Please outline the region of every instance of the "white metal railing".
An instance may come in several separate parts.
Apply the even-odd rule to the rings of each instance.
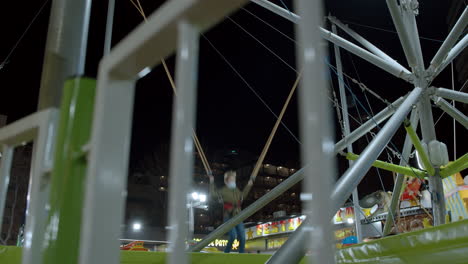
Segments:
[[[25,142],[33,141],[34,145],[32,159],[32,171],[29,182],[29,188],[27,198],[26,222],[24,233],[24,244],[22,254],[22,264],[38,263],[42,258],[42,246],[44,237],[47,214],[46,205],[49,198],[50,177],[48,177],[51,171],[53,163],[53,156],[55,137],[58,120],[58,109],[51,108],[37,112],[11,124],[0,129],[0,145],[2,145],[2,156],[0,172],[0,227],[2,223],[5,200],[9,180],[14,148],[21,145]]]

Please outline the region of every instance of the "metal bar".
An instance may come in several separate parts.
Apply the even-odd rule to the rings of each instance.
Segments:
[[[416,57],[416,61],[415,74],[419,76],[423,76],[425,71],[424,62],[420,41],[417,25],[415,17],[415,11],[413,5],[416,1],[406,1],[404,2],[399,2],[404,6],[402,9],[402,17],[407,34],[410,39],[410,43],[412,46],[414,54]]]
[[[276,14],[296,24],[298,24],[301,18],[301,17],[296,14],[277,5],[267,0],[249,0],[252,2],[263,7]]]
[[[193,173],[193,147],[192,128],[195,127],[196,96],[198,64],[199,31],[195,26],[186,21],[182,20],[178,26],[178,41],[176,68],[176,84],[178,88],[178,96],[174,97],[173,118],[172,127],[171,148],[169,196],[169,216],[168,220],[169,228],[169,254],[166,261],[171,264],[176,264],[189,263],[188,255],[185,253],[187,234],[188,236],[186,207],[189,196],[189,190]]]
[[[13,147],[7,145],[3,145],[2,148],[2,155],[0,167],[0,229],[2,226],[3,218],[4,214],[4,210],[6,201],[6,197],[8,190],[9,182],[10,178],[11,170],[13,155],[14,150]]]
[[[430,66],[428,70],[433,70],[438,68],[447,57],[450,51],[457,41],[462,34],[468,24],[468,7],[465,7],[464,11],[456,23],[453,27],[445,40],[431,61]]]
[[[348,169],[335,185],[330,198],[333,203],[333,207],[326,211],[321,214],[327,214],[330,220],[333,215],[345,201],[352,191],[362,179],[374,161],[383,150],[385,146],[396,131],[412,107],[418,100],[422,92],[422,88],[416,87],[409,95],[391,118],[363,152],[360,158],[354,163],[352,167]],[[290,236],[285,244],[273,255],[271,259],[275,259],[276,254],[294,256],[293,260],[297,260],[305,254],[306,249],[304,243],[306,239],[304,228],[308,219],[306,219],[304,223]]]
[[[433,210],[434,225],[439,225],[445,223],[445,204],[443,187],[442,180],[439,174],[439,169],[436,169],[433,176],[429,175],[429,187],[431,194],[431,198],[432,202]],[[422,136],[422,140],[427,144],[432,141],[436,139],[435,129],[432,111],[432,107],[430,101],[428,93],[424,93],[421,97],[418,107],[419,111],[421,128]],[[419,80],[417,81],[423,83],[423,80]]]
[[[112,80],[107,68],[101,66],[98,77],[95,110],[92,127],[91,147],[88,160],[88,164],[85,199],[81,229],[80,248],[80,264],[120,263],[119,242],[123,217],[127,178],[133,104],[134,92],[134,80]],[[110,214],[116,221],[107,220]]]
[[[450,90],[451,89],[440,88],[436,88],[435,91],[435,95],[442,97],[446,99],[454,100],[460,102],[467,104],[468,104],[468,93]]]
[[[55,134],[58,113],[56,109],[49,109],[37,112],[0,129],[0,141],[4,148],[8,148],[4,152],[4,158],[2,161],[0,179],[0,201],[7,191],[3,191],[6,177],[11,172],[7,168],[11,162],[11,155],[13,155],[13,148],[25,142],[35,141],[34,142],[31,170],[31,174],[29,181],[28,195],[26,212],[25,235],[25,241],[23,247],[21,260],[23,264],[42,263],[43,246],[44,238],[45,226],[47,215],[46,205],[49,197],[49,189],[50,183],[49,178],[45,176],[49,173],[51,168],[54,148]],[[4,203],[0,202],[0,208]],[[0,213],[4,213],[2,209]],[[0,221],[4,218],[0,217]]]
[[[338,74],[339,89],[340,95],[340,100],[342,107],[341,106],[342,111],[344,131],[344,137],[349,136],[350,132],[350,127],[348,113],[348,106],[346,97],[346,93],[344,85],[343,73],[340,53],[339,46],[334,45],[334,49],[335,55]],[[361,209],[359,205],[359,200],[358,189],[356,188],[353,192],[352,197],[353,201],[353,205],[355,213],[355,219],[354,223],[355,223],[356,235],[358,242],[362,242],[361,220],[360,222],[361,215],[357,212],[361,212]],[[352,144],[349,144],[346,151],[353,152]],[[334,34],[337,34],[336,26],[332,24],[332,30]],[[353,163],[350,159],[349,166],[352,166]]]
[[[468,129],[468,117],[458,110],[445,100],[439,97],[435,97],[437,98],[433,98],[433,100],[437,106],[439,106],[442,110],[448,114],[462,125],[467,129]]]
[[[42,264],[44,236],[46,228],[47,218],[47,207],[49,198],[50,186],[50,175],[53,164],[53,157],[55,149],[55,141],[57,129],[59,112],[55,109],[48,109],[38,130],[34,143],[32,162],[32,169],[31,176],[29,180],[28,197],[28,201],[26,211],[26,218],[24,232],[25,233],[21,260],[23,264]]]
[[[332,230],[330,220],[326,214],[320,214],[333,206],[328,198],[335,177],[333,148],[332,117],[330,111],[329,101],[325,99],[328,95],[327,83],[325,79],[325,65],[322,59],[326,57],[326,46],[320,35],[319,27],[323,22],[322,1],[295,0],[294,3],[302,19],[296,26],[297,37],[299,45],[296,49],[296,56],[298,63],[298,68],[302,68],[304,73],[299,89],[299,121],[302,141],[301,150],[302,163],[310,165],[305,168],[305,176],[301,196],[303,212],[309,221],[305,224],[306,242],[306,249],[311,252],[306,262],[311,263],[335,263],[334,248],[330,246],[332,239]],[[277,255],[275,259],[271,259],[271,263],[295,263],[297,258],[286,253]]]
[[[114,18],[115,8],[115,0],[108,0],[108,6],[106,22],[105,36],[104,49],[104,56],[108,54],[110,52],[112,43],[113,22]]]
[[[440,174],[443,178],[453,175],[467,168],[468,168],[468,153],[458,159],[453,162],[449,163],[446,167],[441,169]]]
[[[383,230],[383,235],[385,236],[389,234],[394,223],[394,217],[396,214],[397,207],[399,207],[399,203],[401,194],[402,187],[405,183],[404,182],[405,175],[398,173],[394,186],[392,194],[392,197],[388,212]],[[406,135],[399,165],[402,166],[408,165],[409,157],[413,146],[409,135]],[[418,108],[413,108],[410,117],[410,122],[412,126],[416,130],[418,126],[419,122]]]
[[[54,157],[54,167],[50,178],[51,184],[50,188],[48,218],[46,222],[47,227],[44,242],[44,252],[43,263],[78,263],[81,220],[81,212],[78,208],[83,208],[83,203],[85,180],[87,165],[86,157],[81,149],[89,142],[94,105],[90,102],[94,102],[95,88],[96,84],[95,80],[84,78],[75,78],[66,81],[61,108]]]
[[[445,69],[445,67],[451,63],[468,45],[468,34],[467,34],[451,49],[447,56],[436,71],[436,72],[437,73],[433,74],[432,79],[434,79],[441,71]]]
[[[400,166],[395,164],[382,161],[378,160],[377,160],[372,163],[374,167],[401,174],[412,177],[416,177],[422,179],[426,176],[426,172],[423,171],[415,168],[404,166]],[[352,153],[347,153],[345,157],[349,160],[357,160],[359,157],[359,155]]]
[[[366,171],[367,171],[389,141],[401,123],[413,106],[418,100],[422,92],[422,88],[416,87],[408,96],[402,104],[381,130],[365,149],[361,155],[360,159],[358,159],[352,167],[347,170],[337,183],[332,194],[332,199],[336,204],[341,205],[346,199],[355,185],[364,177]]]
[[[413,68],[417,66],[417,60],[415,52],[413,49],[411,38],[404,24],[403,18],[402,11],[398,5],[396,0],[386,0],[387,5],[389,9],[391,16],[395,26],[407,60],[409,65]]]
[[[349,25],[344,24],[339,20],[337,18],[332,16],[328,16],[328,19],[334,24],[339,27],[349,35],[352,37],[370,51],[374,54],[387,61],[390,63],[394,64],[394,66],[400,68],[405,69],[405,67],[404,67],[377,47],[357,33],[348,26]],[[333,32],[334,34],[338,34],[334,31]]]
[[[160,8],[147,18],[147,22],[141,24],[121,41],[113,47],[112,52],[102,60],[101,65],[105,65],[112,73],[128,79],[135,78],[140,73],[161,64],[161,58],[165,58],[174,53],[177,43],[177,23],[182,19],[188,19],[199,27],[199,31],[203,33],[221,21],[228,15],[249,1],[247,0],[232,0],[228,1],[210,0],[185,0],[183,1],[166,1]],[[200,10],[208,11],[202,13]]]
[[[392,115],[401,104],[404,101],[405,97],[401,97],[395,101],[390,105],[385,108],[377,114],[371,119],[367,121],[358,128],[353,131],[350,135],[342,139],[337,143],[335,145],[335,153],[338,153],[344,150],[348,145],[353,143],[384,121]]]
[[[412,74],[407,69],[398,67],[393,63],[389,62],[350,42],[325,29],[320,28],[321,36],[331,42],[347,50],[357,56],[390,73],[393,75],[406,81],[410,81]]]
[[[423,165],[431,177],[435,174],[435,170],[432,165],[429,159],[428,153],[424,149],[420,140],[414,129],[412,127],[410,122],[409,121],[405,121],[404,125],[405,129],[411,140],[423,164]]]
[[[84,75],[89,24],[91,9],[91,0],[75,1],[77,0],[53,0],[52,4],[47,37],[39,97],[38,109],[44,109],[52,106],[59,107],[64,83],[67,77],[78,76]]]

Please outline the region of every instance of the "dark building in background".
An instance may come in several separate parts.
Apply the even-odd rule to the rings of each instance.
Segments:
[[[0,243],[7,245],[16,245],[18,234],[21,226],[25,223],[25,215],[27,203],[28,184],[29,180],[32,154],[32,144],[28,144],[26,145],[15,148],[10,176],[9,186],[8,187],[4,212],[3,223],[0,231]],[[3,115],[0,115],[0,128],[6,125],[7,118]]]
[[[139,168],[129,179],[128,185],[127,204],[125,220],[125,225],[122,230],[122,238],[156,240],[166,240],[165,226],[167,226],[168,200],[168,166],[167,149],[159,151],[167,155],[154,154],[147,157]],[[198,153],[194,153],[195,162],[192,188],[189,192],[196,192],[200,194],[206,194],[208,198],[206,202],[208,209],[194,208],[194,227],[195,235],[207,234],[223,223],[223,207],[221,202],[209,197],[209,180]],[[257,157],[247,152],[234,148],[225,148],[207,154],[214,177],[216,185],[221,188],[224,184],[223,172],[231,169],[237,171],[237,186],[242,189],[247,183],[254,168]],[[301,213],[301,209],[299,197],[301,185],[299,183],[248,219],[244,222],[256,222],[269,221],[285,215],[297,215]],[[249,205],[296,172],[296,169],[264,163],[247,198],[243,204],[243,208]],[[136,232],[132,227],[133,223],[142,223],[142,230]]]

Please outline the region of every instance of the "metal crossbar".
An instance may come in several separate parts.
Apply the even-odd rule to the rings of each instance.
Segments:
[[[58,119],[58,109],[51,108],[37,112],[11,124],[0,129],[0,144],[3,148],[0,172],[0,226],[2,226],[3,213],[12,163],[13,153],[14,148],[21,145],[25,142],[34,142],[29,190],[28,193],[29,200],[26,217],[26,221],[24,233],[26,234],[22,254],[22,264],[40,263],[42,256],[42,248],[44,237],[47,214],[46,206],[49,196],[50,183],[48,175],[52,169],[53,161],[53,154],[56,130]]]

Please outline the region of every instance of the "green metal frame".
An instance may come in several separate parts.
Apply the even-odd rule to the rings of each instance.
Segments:
[[[461,157],[453,162],[448,164],[448,165],[440,170],[440,174],[442,178],[446,178],[447,177],[455,174],[464,170],[468,168],[468,153],[467,153]]]
[[[50,207],[44,244],[45,246],[43,263],[52,264],[76,264],[78,260],[81,219],[81,213],[83,206],[84,187],[87,164],[84,146],[89,142],[92,120],[96,81],[88,78],[75,78],[66,81],[62,100],[54,160],[54,166],[51,178]]]
[[[417,152],[421,158],[421,160],[426,170],[429,174],[429,175],[434,176],[435,174],[435,170],[430,161],[428,155],[424,149],[419,138],[416,133],[412,127],[410,122],[408,121],[410,120],[405,120],[404,125],[405,129],[410,137]]]
[[[394,164],[378,160],[377,160],[371,165],[374,166],[374,167],[402,174],[407,176],[420,178],[422,179],[426,176],[426,172],[412,167],[407,167],[401,166]],[[357,160],[359,157],[359,155],[352,153],[347,153],[345,157],[349,160]]]

